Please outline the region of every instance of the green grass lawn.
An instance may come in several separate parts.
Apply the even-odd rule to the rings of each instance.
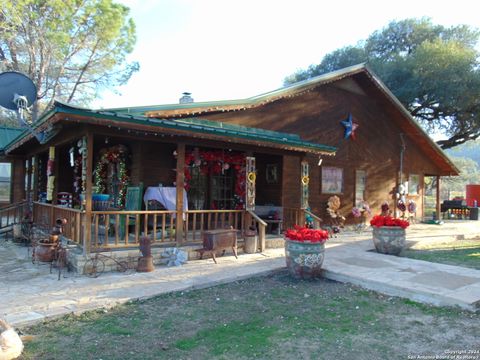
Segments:
[[[480,336],[479,315],[450,308],[437,308],[398,298],[385,296],[353,286],[322,279],[314,281],[296,281],[283,271],[266,277],[255,278],[206,289],[163,295],[146,301],[129,303],[110,310],[89,312],[79,316],[69,316],[39,324],[23,331],[28,334],[36,335],[35,340],[27,343],[22,359],[280,359],[405,359],[410,355],[442,355],[448,349],[477,349]]]
[[[463,240],[461,241],[457,241],[445,243],[429,244],[419,245],[404,251],[401,255],[410,258],[434,262],[480,269],[480,240]]]

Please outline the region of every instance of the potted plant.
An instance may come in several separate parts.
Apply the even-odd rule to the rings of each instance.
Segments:
[[[289,229],[285,231],[285,254],[287,267],[291,275],[296,278],[312,278],[319,277],[321,273],[321,268],[324,259],[325,243],[329,236],[328,231],[320,229],[312,229],[295,225],[293,229]]]
[[[67,219],[63,218],[58,218],[55,223],[55,225],[50,233],[47,238],[40,240],[36,243],[33,259],[42,262],[52,262],[55,257],[55,252],[58,246],[59,241],[59,237],[63,232],[63,226],[67,224]]]
[[[376,250],[381,253],[393,255],[397,255],[402,251],[405,246],[406,232],[406,228],[410,225],[408,221],[393,217],[389,215],[376,215],[371,219],[370,223],[373,228],[372,237]]]

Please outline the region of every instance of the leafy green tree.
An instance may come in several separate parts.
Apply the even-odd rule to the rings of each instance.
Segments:
[[[442,188],[449,192],[453,191],[458,192],[465,192],[466,185],[471,184],[476,184],[480,183],[480,169],[477,163],[473,160],[469,158],[459,157],[451,157],[451,159],[460,170],[460,176],[450,177],[444,177],[442,180]]]
[[[40,107],[49,107],[55,98],[65,101],[86,104],[97,95],[101,89],[126,83],[134,71],[138,70],[138,63],[126,63],[126,56],[132,52],[136,39],[134,22],[129,16],[129,8],[108,0],[0,0],[0,71],[16,71],[23,72],[31,78],[37,87],[38,99],[41,103]]]
[[[465,25],[447,27],[432,24],[429,18],[394,21],[384,28],[371,34],[368,39],[353,46],[344,47],[326,55],[318,65],[312,65],[307,69],[288,76],[285,80],[286,84],[292,83],[355,64],[366,62],[369,66],[385,83],[418,121],[430,131],[440,131],[446,134],[448,139],[437,142],[444,150],[480,137],[480,54],[476,47],[480,36],[480,32]]]

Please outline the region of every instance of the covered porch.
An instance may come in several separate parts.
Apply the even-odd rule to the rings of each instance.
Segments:
[[[296,135],[195,119],[165,120],[74,108],[58,103],[55,108],[38,122],[36,131],[50,131],[53,127],[58,132],[42,145],[28,133],[7,147],[9,154],[25,157],[25,196],[32,205],[32,218],[34,223],[52,227],[56,219],[63,218],[68,220],[63,230],[63,235],[81,248],[84,254],[101,251],[138,248],[141,236],[149,236],[153,246],[177,247],[199,244],[205,231],[222,228],[236,229],[240,242],[251,229],[257,231],[260,251],[266,249],[268,237],[277,238],[283,229],[310,220],[313,226],[319,226],[321,219],[308,210],[309,167],[306,158],[335,154],[335,148],[304,141]],[[169,201],[162,199],[169,192]]]

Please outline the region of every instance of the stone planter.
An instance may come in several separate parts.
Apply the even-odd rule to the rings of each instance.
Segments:
[[[374,244],[377,252],[385,254],[394,255],[398,255],[405,248],[406,240],[406,231],[404,228],[397,226],[383,226],[381,227],[373,227],[372,235]]]
[[[310,279],[320,277],[321,273],[321,268],[324,258],[325,247],[324,243],[299,242],[285,238],[285,250],[286,264],[290,274],[297,279]]]

